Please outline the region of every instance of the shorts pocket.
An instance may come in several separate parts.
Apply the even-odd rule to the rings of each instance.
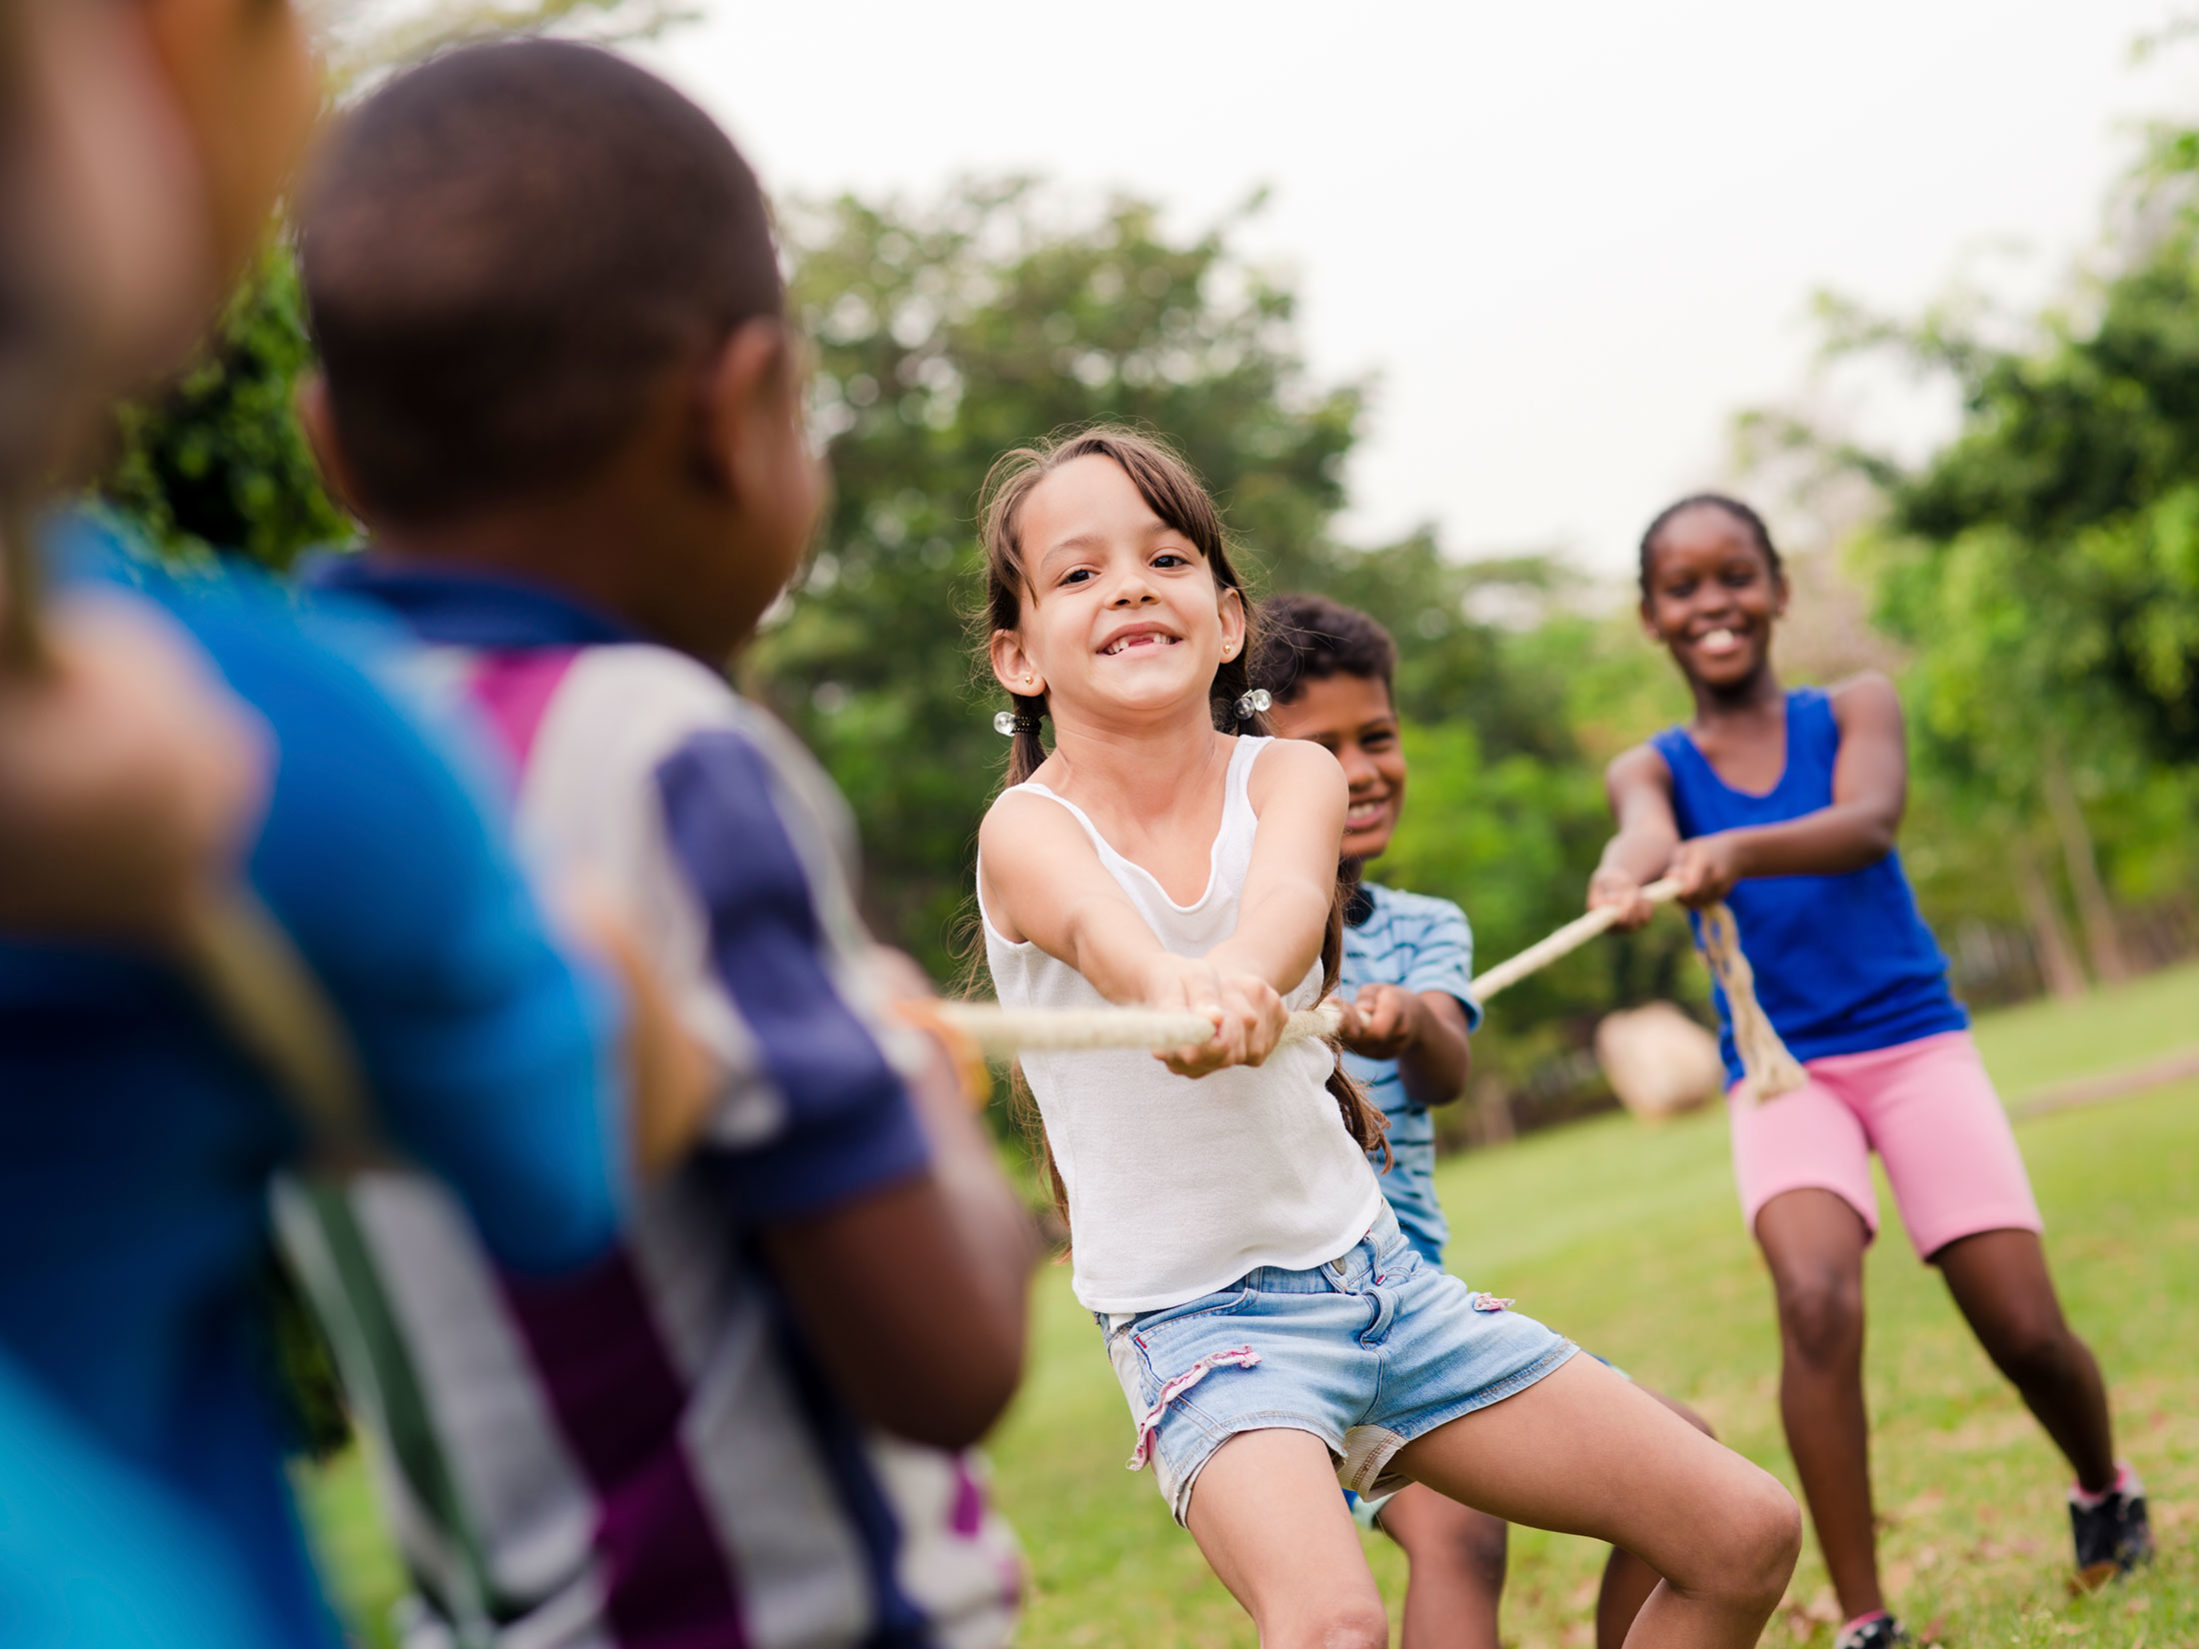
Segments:
[[[1150,1350],[1155,1345],[1164,1342],[1185,1326],[1200,1324],[1237,1313],[1249,1302],[1254,1292],[1249,1283],[1240,1283],[1232,1287],[1138,1315],[1125,1327],[1129,1337],[1142,1349]]]

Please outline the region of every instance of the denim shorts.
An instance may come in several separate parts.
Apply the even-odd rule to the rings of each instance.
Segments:
[[[1523,1390],[1568,1360],[1578,1348],[1560,1335],[1420,1259],[1386,1206],[1367,1236],[1333,1261],[1307,1270],[1259,1267],[1222,1290],[1152,1311],[1098,1317],[1138,1434],[1129,1469],[1154,1461],[1160,1490],[1181,1523],[1198,1474],[1221,1445],[1239,1432],[1282,1427],[1310,1432],[1327,1444],[1344,1487],[1362,1494],[1385,1494],[1407,1481],[1389,1468],[1397,1450],[1446,1423]]]

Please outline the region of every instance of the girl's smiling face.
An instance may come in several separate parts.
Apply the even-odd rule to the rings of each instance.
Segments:
[[[1652,544],[1640,611],[1646,632],[1668,648],[1689,679],[1711,690],[1731,689],[1749,681],[1768,661],[1772,628],[1787,606],[1787,586],[1746,524],[1721,507],[1707,503],[1683,510],[1664,524]]]
[[[1243,650],[1246,612],[1237,590],[1219,586],[1208,561],[1189,536],[1161,519],[1118,463],[1089,454],[1064,464],[1041,480],[1023,501],[1016,526],[1023,587],[1019,625],[991,637],[990,660],[997,679],[1013,694],[1048,694],[1050,713],[1147,716],[1195,705],[1203,722],[1218,664]]]

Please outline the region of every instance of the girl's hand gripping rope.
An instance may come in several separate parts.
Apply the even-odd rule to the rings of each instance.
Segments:
[[[1674,852],[1666,877],[1676,886],[1679,902],[1699,911],[1722,901],[1744,874],[1738,845],[1732,832],[1720,832],[1684,840]]]
[[[1208,1020],[1215,1028],[1209,1040],[1155,1053],[1173,1073],[1193,1079],[1233,1065],[1261,1065],[1279,1041],[1290,1017],[1279,995],[1265,979],[1237,969],[1219,968],[1208,960],[1161,953],[1149,963],[1145,1005],[1162,1012],[1188,1012]]]
[[[1622,932],[1634,931],[1647,924],[1655,914],[1656,904],[1648,895],[1642,883],[1631,873],[1620,867],[1607,864],[1599,867],[1592,876],[1588,888],[1587,906],[1591,912],[1612,910],[1611,929]]]

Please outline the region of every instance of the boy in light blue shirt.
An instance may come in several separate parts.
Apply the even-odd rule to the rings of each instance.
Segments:
[[[1318,596],[1286,594],[1262,602],[1253,683],[1271,694],[1270,724],[1277,735],[1320,743],[1339,759],[1351,786],[1341,853],[1350,895],[1343,938],[1341,990],[1349,999],[1341,1032],[1345,1067],[1388,1118],[1391,1160],[1382,1187],[1405,1235],[1426,1263],[1441,1268],[1450,1230],[1435,1192],[1433,1108],[1453,1102],[1464,1092],[1471,1065],[1469,1034],[1481,1024],[1481,1009],[1470,997],[1473,943],[1468,919],[1456,903],[1364,881],[1361,867],[1387,850],[1400,818],[1409,774],[1392,690],[1398,652],[1388,632],[1370,616]],[[1496,1649],[1508,1536],[1503,1521],[1415,1484],[1360,1509],[1406,1551],[1410,1565],[1402,1635],[1403,1649]],[[1596,1605],[1598,1649],[1616,1649],[1659,1578],[1641,1559],[1614,1548]],[[1659,1398],[1705,1432],[1710,1428],[1681,1405]]]
[[[1434,1129],[1431,1108],[1454,1102],[1464,1090],[1471,1065],[1469,1038],[1482,1014],[1469,995],[1474,941],[1465,913],[1453,902],[1363,881],[1360,867],[1385,851],[1401,817],[1408,770],[1391,690],[1397,651],[1388,633],[1370,617],[1318,597],[1282,594],[1262,605],[1263,635],[1254,671],[1274,701],[1269,720],[1279,735],[1318,742],[1338,757],[1351,784],[1342,851],[1350,893],[1343,939],[1341,990],[1350,997],[1343,1029],[1346,1068],[1385,1114],[1392,1162],[1381,1183],[1403,1231],[1426,1263],[1441,1268],[1450,1230],[1433,1187]]]

